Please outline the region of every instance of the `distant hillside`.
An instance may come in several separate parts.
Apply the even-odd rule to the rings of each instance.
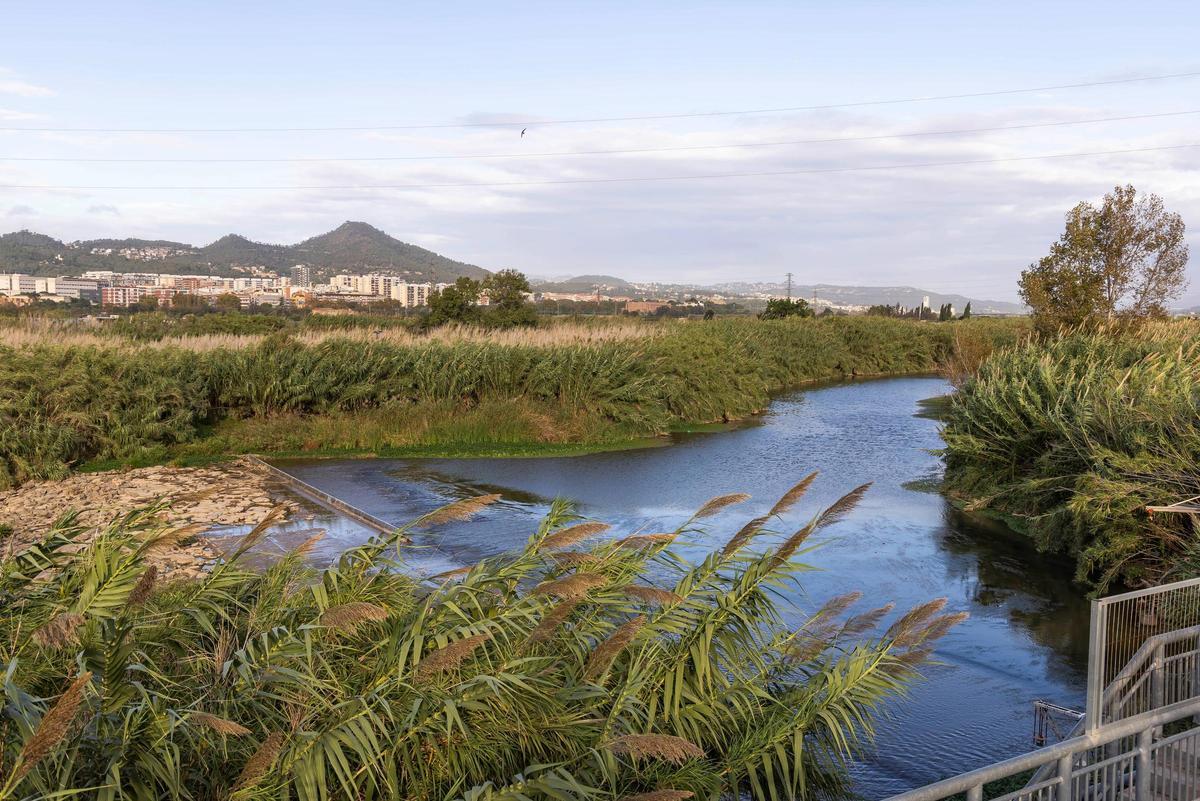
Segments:
[[[613,290],[633,290],[633,284],[623,279],[608,275],[581,275],[563,279],[535,281],[531,282],[538,291],[549,292],[589,292],[598,286],[602,289]]]
[[[232,233],[202,247],[172,241],[135,239],[103,239],[66,243],[41,234],[22,230],[0,236],[0,272],[18,272],[36,275],[74,275],[91,269],[133,272],[192,273],[226,275],[246,274],[252,266],[283,272],[298,264],[308,264],[320,274],[375,271],[434,281],[451,281],[460,276],[483,278],[490,273],[477,266],[456,261],[420,247],[401,241],[363,222],[347,222],[330,232],[293,245],[260,243]]]
[[[1017,303],[984,299],[955,294],[948,294],[907,286],[853,286],[819,284],[815,285],[792,285],[792,296],[810,299],[816,294],[819,306],[820,301],[841,305],[867,306],[900,304],[911,308],[919,305],[926,296],[934,309],[945,303],[951,303],[957,311],[961,311],[969,301],[973,312],[984,314],[1021,314],[1026,312],[1025,307]],[[783,284],[760,284],[734,283],[721,286],[731,292],[768,291],[781,294],[786,290]]]

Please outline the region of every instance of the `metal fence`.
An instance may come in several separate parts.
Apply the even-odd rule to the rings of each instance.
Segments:
[[[1200,626],[1200,578],[1093,600],[1089,649],[1086,726],[1090,732],[1103,725],[1170,703],[1200,695],[1200,684],[1196,680],[1196,636],[1184,636],[1160,643],[1158,650],[1146,649],[1146,643],[1163,635]]]

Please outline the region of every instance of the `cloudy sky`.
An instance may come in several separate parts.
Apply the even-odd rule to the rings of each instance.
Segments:
[[[536,275],[602,272],[639,280],[776,280],[789,269],[801,283],[905,284],[1011,301],[1020,269],[1047,251],[1069,207],[1124,182],[1158,194],[1190,223],[1194,265],[1200,257],[1200,148],[1178,146],[1200,143],[1200,6],[1192,2],[802,2],[238,3],[214,2],[5,3],[0,49],[0,231],[28,228],[66,239],[129,235],[205,243],[233,230],[264,242],[295,242],[351,219],[370,222],[397,237],[488,268],[515,267]],[[1200,268],[1194,267],[1186,303],[1200,303]],[[1143,82],[1113,81],[1185,73],[1198,75]],[[1003,92],[1103,81],[1102,86]]]

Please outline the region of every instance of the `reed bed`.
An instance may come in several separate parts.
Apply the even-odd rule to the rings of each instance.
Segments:
[[[918,373],[936,370],[954,354],[954,331],[967,326],[985,340],[1005,335],[1014,327],[983,320],[941,325],[863,317],[767,321],[749,319],[657,324],[622,322],[499,333],[456,328],[422,338],[405,331],[265,336],[216,335],[145,343],[113,338],[66,339],[39,332],[14,332],[0,349],[0,486],[58,476],[87,461],[148,462],[195,454],[399,448],[421,445],[473,447],[524,443],[611,444],[662,433],[678,425],[739,419],[765,408],[773,392],[807,381],[869,375]]]
[[[982,364],[976,376],[965,382],[951,403],[944,431],[947,487],[971,508],[1000,514],[1031,535],[1043,550],[1069,555],[1078,562],[1077,578],[1100,590],[1113,586],[1136,586],[1200,574],[1200,551],[1192,517],[1175,513],[1150,517],[1143,511],[1147,504],[1163,505],[1200,494],[1200,324],[1174,321],[1132,329],[1069,332],[1045,341],[1032,341],[996,352]]]
[[[0,801],[85,795],[101,799],[461,799],[465,801],[600,801],[635,798],[823,798],[847,793],[847,764],[871,744],[874,719],[913,681],[935,642],[962,618],[925,603],[884,628],[887,612],[849,617],[856,594],[804,614],[797,628],[786,627],[778,588],[807,568],[793,559],[740,547],[691,565],[665,541],[636,551],[599,541],[584,562],[563,566],[546,552],[546,543],[577,522],[571,507],[558,502],[520,551],[496,556],[420,591],[398,568],[406,527],[346,552],[324,571],[306,567],[296,551],[259,573],[239,565],[255,534],[200,579],[164,585],[154,580],[144,556],[164,536],[159,507],[130,511],[92,538],[66,517],[38,543],[0,562],[0,658],[6,666],[0,745]],[[422,525],[461,518],[492,500],[469,499],[418,521]],[[69,618],[72,636],[37,636]]]

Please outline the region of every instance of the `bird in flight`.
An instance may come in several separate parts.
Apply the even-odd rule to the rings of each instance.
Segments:
[[[524,127],[520,133],[520,137],[522,138],[525,136],[527,128],[526,130]]]

